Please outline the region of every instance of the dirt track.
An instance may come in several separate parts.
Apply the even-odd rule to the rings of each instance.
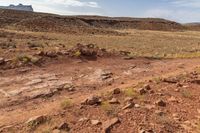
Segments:
[[[60,61],[55,61],[45,65],[43,67],[19,68],[12,70],[2,71],[0,79],[1,96],[0,111],[0,127],[3,128],[7,126],[14,126],[22,124],[27,121],[30,117],[46,114],[53,117],[57,114],[62,113],[60,106],[61,101],[65,99],[66,97],[71,99],[75,105],[79,105],[82,101],[91,95],[100,95],[109,92],[116,88],[126,89],[128,87],[134,86],[141,82],[145,82],[160,77],[165,77],[176,76],[187,72],[191,72],[200,66],[200,59],[185,59],[163,60],[135,59],[129,60],[125,60],[116,56],[115,58],[100,58],[96,61],[88,61],[84,62],[77,59],[68,59]],[[72,85],[76,88],[71,92],[64,90],[54,90],[63,84]],[[101,76],[108,73],[113,73],[104,79]],[[48,88],[52,88],[51,92]]]

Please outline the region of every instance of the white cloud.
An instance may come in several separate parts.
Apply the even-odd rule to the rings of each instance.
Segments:
[[[18,4],[20,3],[30,5],[32,5],[35,11],[40,12],[45,12],[57,14],[66,15],[101,15],[101,13],[97,11],[101,8],[98,3],[91,0],[90,2],[86,2],[79,0],[16,0],[10,0],[4,1],[6,0],[0,0],[0,5]],[[81,12],[82,8],[86,9],[85,10]],[[75,10],[77,9],[77,6],[79,10]]]
[[[199,22],[200,20],[200,15],[199,13],[195,11],[181,10],[177,10],[161,9],[153,9],[151,10],[147,10],[144,14],[143,16],[146,17],[162,18],[163,18],[171,20],[176,21],[183,23],[192,22]]]
[[[177,6],[184,7],[188,7],[199,8],[200,6],[200,0],[169,0],[171,4],[173,4]]]
[[[57,4],[66,6],[66,7],[70,6],[79,7],[88,7],[95,8],[99,8],[99,6],[97,2],[83,2],[82,0],[82,2],[79,0],[46,0],[46,2],[53,4]]]

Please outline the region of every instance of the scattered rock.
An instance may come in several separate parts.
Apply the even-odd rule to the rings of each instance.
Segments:
[[[122,59],[126,60],[130,60],[135,59],[133,57],[129,56],[130,57],[127,56]]]
[[[180,89],[177,88],[173,91],[177,92],[180,92]]]
[[[61,131],[57,129],[55,129],[51,132],[54,133],[61,133]]]
[[[64,89],[70,92],[75,91],[75,87],[73,85],[69,84],[65,84],[63,87],[63,89]]]
[[[49,89],[40,89],[32,91],[29,95],[26,96],[29,97],[31,99],[35,99],[41,97],[50,97],[54,95],[58,90],[56,89],[53,90]]]
[[[192,80],[191,83],[198,84],[200,84],[200,79],[194,79],[196,80]]]
[[[129,109],[133,107],[134,107],[134,103],[131,102],[131,103],[126,104],[122,109],[124,110]]]
[[[47,53],[46,51],[46,56],[52,58],[53,58],[57,57],[57,53],[52,51],[48,51]]]
[[[126,102],[124,103],[129,103],[133,102],[133,98],[129,97],[126,97],[124,101]]]
[[[148,91],[148,90],[152,90],[151,89],[150,85],[146,84],[146,86],[145,84],[143,88]]]
[[[165,113],[163,111],[157,110],[156,109],[155,114],[159,116],[163,116]]]
[[[21,68],[16,71],[19,73],[25,73],[32,70],[31,68]]]
[[[179,82],[178,79],[174,78],[164,78],[163,81],[164,82],[168,83],[175,84]]]
[[[162,107],[166,107],[166,102],[163,101],[163,100],[160,100],[156,101],[156,103],[157,105]]]
[[[89,121],[89,119],[85,117],[81,118],[80,117],[79,122],[81,122]]]
[[[119,104],[119,102],[116,98],[112,98],[109,102],[111,104]]]
[[[45,122],[46,122],[47,118],[47,116],[43,115],[39,116],[36,116],[29,119],[26,123],[28,126],[34,127],[39,125]]]
[[[147,92],[144,88],[140,88],[136,91],[141,95],[143,95],[147,93]]]
[[[182,120],[181,119],[177,113],[176,113],[172,115],[174,120],[178,121]]]
[[[135,104],[134,107],[136,108],[140,108],[140,105],[139,104]]]
[[[120,94],[121,92],[122,91],[118,88],[117,88],[113,90],[113,94]]]
[[[177,87],[181,87],[184,86],[180,83],[177,83],[176,85]]]
[[[147,93],[147,92],[152,93],[153,93],[153,89],[152,91],[150,85],[147,84],[145,85],[141,88],[140,88],[136,91],[141,95],[143,95]]]
[[[111,78],[112,78],[112,74],[113,76],[112,72],[107,71],[103,71],[101,74],[101,79],[104,80]]]
[[[155,108],[155,105],[145,105],[145,108],[149,110],[151,110]]]
[[[65,122],[61,123],[57,128],[57,129],[65,131],[69,131],[70,130],[69,125]]]
[[[30,86],[38,84],[43,82],[42,79],[33,79],[33,80],[25,84],[28,86]]]
[[[167,100],[170,102],[174,102],[178,103],[179,102],[176,98],[172,96],[173,97],[171,97]]]
[[[130,69],[132,69],[136,68],[136,65],[133,65],[128,68]]]
[[[115,125],[119,123],[120,123],[120,122],[119,118],[113,118],[113,119],[106,121],[103,123],[103,129],[105,133],[110,133],[110,131],[113,127]]]
[[[197,111],[200,115],[200,109],[197,109]]]
[[[94,125],[100,125],[102,123],[98,120],[91,120],[91,124]]]
[[[1,57],[0,58],[0,65],[4,64],[5,63],[5,59]]]
[[[154,131],[152,130],[147,130],[141,129],[140,128],[139,133],[154,133]]]
[[[101,99],[97,96],[92,96],[86,99],[86,100],[82,102],[82,104],[89,105],[97,105],[101,103]]]

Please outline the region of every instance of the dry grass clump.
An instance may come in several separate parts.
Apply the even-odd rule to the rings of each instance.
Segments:
[[[60,105],[63,110],[64,108],[64,110],[73,106],[73,104],[71,100],[69,99],[64,99],[66,100],[62,101]]]

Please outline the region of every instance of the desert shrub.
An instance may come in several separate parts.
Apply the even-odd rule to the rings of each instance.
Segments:
[[[156,77],[151,80],[153,81],[157,84],[161,83],[162,82],[162,78],[160,77]]]
[[[81,56],[81,52],[80,51],[76,51],[74,54],[75,57],[80,57]]]
[[[16,45],[12,42],[0,42],[0,48],[5,49],[9,49],[16,48]]]
[[[136,91],[132,88],[128,88],[124,90],[124,94],[129,97],[133,97],[138,95]]]
[[[193,95],[191,94],[192,93],[187,90],[183,90],[181,93],[184,98],[192,99],[193,97]]]
[[[43,48],[44,46],[40,43],[33,42],[29,42],[27,43],[29,48],[37,48],[38,47]]]
[[[17,59],[21,62],[26,63],[24,64],[31,62],[31,56],[27,55],[23,55],[25,54],[17,56]]]
[[[33,64],[37,64],[40,60],[40,58],[34,57],[30,55],[21,54],[23,55],[18,55],[15,61],[15,62],[18,61],[22,62],[24,64],[32,63]]]
[[[64,99],[66,100],[62,101],[60,105],[62,109],[66,109],[72,107],[72,105],[73,105],[71,100],[69,99]]]
[[[117,114],[117,108],[113,107],[108,101],[105,101],[101,103],[101,109],[105,111],[108,116],[116,116]]]

